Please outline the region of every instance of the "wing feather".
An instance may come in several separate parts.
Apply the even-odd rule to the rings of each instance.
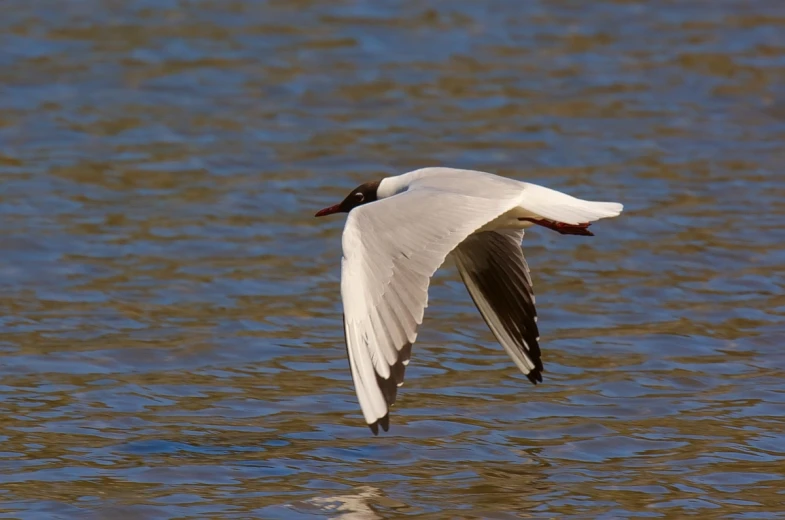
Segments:
[[[543,369],[539,344],[539,338],[531,279],[528,266],[521,248],[523,231],[487,231],[472,235],[456,248],[454,255],[459,272],[472,298],[492,332],[522,372],[535,384],[542,381],[541,373]]]
[[[496,184],[488,183],[486,178],[481,195],[468,193],[464,190],[435,189],[431,184],[414,182],[407,191],[354,209],[348,216],[343,236],[343,252],[341,288],[344,307],[347,350],[358,399],[365,419],[375,434],[380,426],[386,431],[389,421],[389,407],[394,404],[416,336],[428,303],[428,288],[431,276],[443,263],[447,255],[470,235],[518,204],[522,193],[521,188],[505,180]]]

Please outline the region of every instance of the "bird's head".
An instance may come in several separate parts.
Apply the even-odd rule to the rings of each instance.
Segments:
[[[377,200],[377,191],[380,181],[372,181],[360,185],[351,191],[347,197],[340,203],[323,209],[316,213],[315,216],[319,217],[342,212],[347,213],[356,207]]]

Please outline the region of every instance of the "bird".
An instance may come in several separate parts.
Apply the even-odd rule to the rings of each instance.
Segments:
[[[389,431],[389,413],[396,400],[428,302],[428,289],[431,277],[450,254],[471,297],[490,330],[518,368],[534,385],[544,380],[532,278],[521,246],[525,230],[536,225],[567,235],[594,236],[588,228],[593,221],[618,216],[624,208],[621,203],[583,200],[550,188],[481,171],[440,167],[428,167],[358,185],[339,203],[316,212],[316,217],[348,212],[342,236],[341,287],[345,342],[350,370],[363,417],[374,435]]]

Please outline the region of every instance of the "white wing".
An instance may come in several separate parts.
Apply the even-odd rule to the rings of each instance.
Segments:
[[[343,235],[343,252],[341,285],[348,356],[358,398],[365,420],[376,435],[379,423],[386,432],[389,422],[389,407],[394,403],[397,389],[403,381],[404,370],[428,301],[427,291],[431,277],[444,261],[446,256],[472,233],[517,205],[522,197],[522,184],[501,177],[460,175],[454,183],[439,178],[438,189],[431,178],[413,182],[407,191],[354,209],[348,216]]]
[[[471,235],[455,249],[454,256],[459,272],[471,296],[494,335],[523,373],[535,384],[542,381],[541,373],[543,366],[540,357],[539,338],[534,297],[529,269],[521,248],[524,230],[488,231]]]

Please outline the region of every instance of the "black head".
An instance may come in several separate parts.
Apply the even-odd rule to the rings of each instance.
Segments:
[[[350,192],[348,196],[339,204],[321,210],[314,216],[319,217],[341,212],[347,213],[356,207],[377,200],[377,191],[380,181],[374,181],[362,184]]]

